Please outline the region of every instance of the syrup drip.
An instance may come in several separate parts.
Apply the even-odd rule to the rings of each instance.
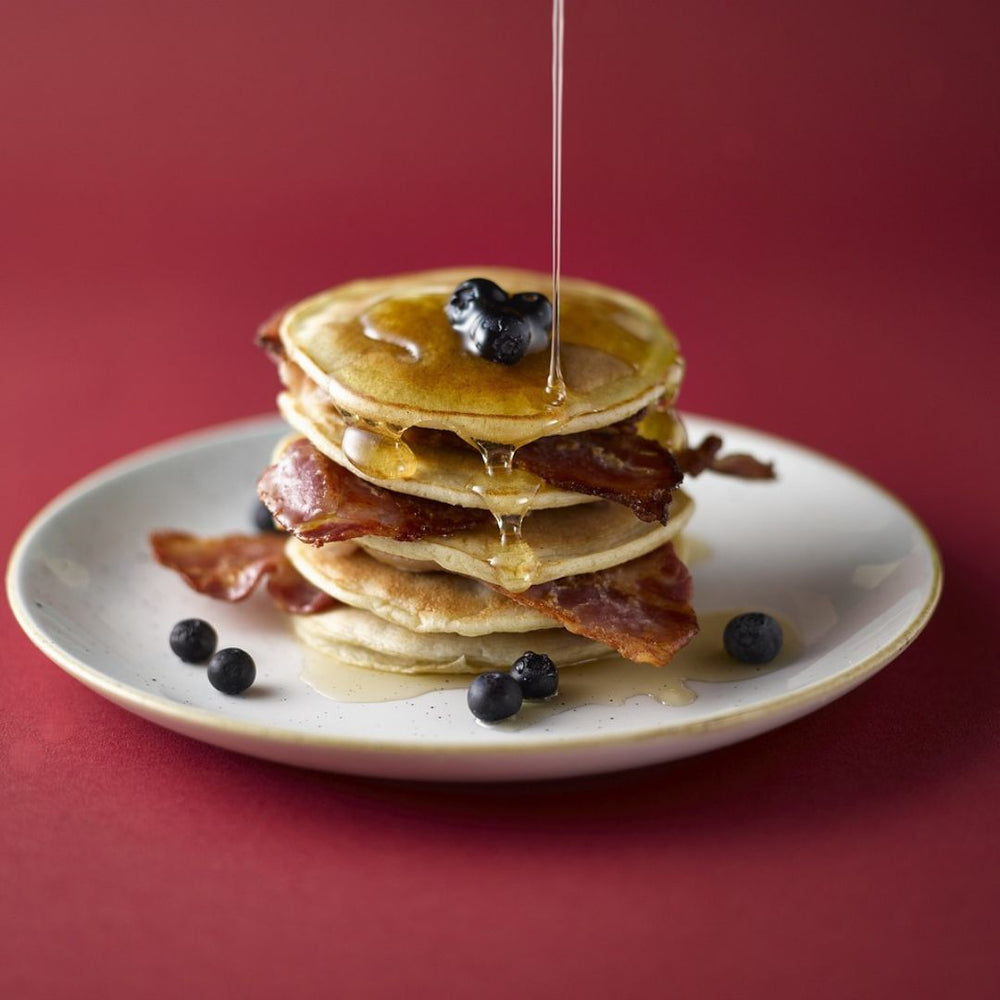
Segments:
[[[472,443],[480,453],[484,461],[487,473],[492,477],[499,477],[504,476],[512,472],[512,463],[516,449],[514,445],[503,444],[474,440]]]
[[[419,342],[410,337],[403,331],[395,329],[389,324],[368,321],[363,317],[361,329],[363,336],[370,340],[385,343],[397,349],[396,357],[403,362],[416,363],[422,360],[422,352]]]
[[[470,486],[471,491],[482,497],[484,504],[498,519],[501,514],[509,513],[512,505],[520,519],[530,511],[534,499],[543,484],[538,477],[513,468],[513,461],[517,446],[478,441],[471,441],[483,458],[484,466],[490,481],[488,486],[474,484]]]
[[[492,482],[489,490],[476,490],[494,515],[499,531],[500,549],[490,558],[489,563],[497,573],[499,582],[510,589],[521,590],[533,582],[540,567],[540,561],[532,548],[522,537],[523,521],[540,486],[540,481],[513,469],[513,460],[517,446],[476,440],[472,442],[482,456],[487,473]],[[502,501],[504,508],[509,508],[512,497],[517,508],[515,513],[502,513],[499,508]]]
[[[501,544],[506,547],[523,543],[522,534],[523,514],[509,514],[496,517],[501,534]]]
[[[499,584],[509,590],[517,592],[525,589],[532,584],[538,573],[541,564],[534,550],[521,537],[523,514],[497,516],[497,522],[500,529],[500,548],[489,560],[489,565],[495,570]]]
[[[552,324],[549,369],[546,385],[546,395],[550,405],[559,406],[566,400],[566,386],[561,370],[560,315],[561,244],[562,156],[563,51],[564,33],[564,0],[553,0],[552,108]]]
[[[346,458],[357,471],[372,478],[388,480],[409,478],[415,473],[417,465],[416,455],[402,439],[405,428],[365,420],[357,416],[340,412],[346,426],[342,441],[342,449]]]

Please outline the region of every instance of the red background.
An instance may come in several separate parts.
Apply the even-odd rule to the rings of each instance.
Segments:
[[[998,367],[1000,7],[988,2],[682,2],[567,0],[564,270],[619,285],[654,301],[680,336],[689,362],[684,406],[795,438],[860,468],[907,501],[940,541],[947,577],[940,609],[916,644],[875,679],[820,713],[748,743],[648,771],[531,787],[423,787],[296,771],[204,746],[141,721],[88,692],[37,653],[6,612],[0,621],[0,993],[9,997],[422,996],[435,986],[454,996],[985,997],[997,988],[998,673],[994,625],[998,571],[993,393]],[[5,348],[0,380],[4,435],[1,554],[44,501],[99,465],[164,437],[272,408],[275,373],[249,344],[256,323],[277,306],[350,277],[456,263],[549,264],[549,9],[546,1],[91,3],[14,0],[0,9],[0,302]]]

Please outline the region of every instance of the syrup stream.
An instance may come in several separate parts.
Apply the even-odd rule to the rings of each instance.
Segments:
[[[734,612],[701,613],[701,634],[664,668],[632,663],[612,655],[564,669],[560,694],[542,706],[528,705],[518,728],[544,721],[545,716],[587,705],[620,705],[630,698],[644,696],[668,706],[683,706],[697,698],[687,682],[742,682],[779,668],[802,646],[792,629],[785,623],[786,646],[776,661],[765,668],[736,664],[722,652],[722,631]],[[307,651],[301,679],[323,695],[339,702],[380,702],[410,699],[435,692],[468,686],[469,675],[424,673],[404,674],[348,665],[331,656]],[[565,403],[567,392],[561,370],[560,321],[564,0],[553,0],[552,67],[552,322],[549,367],[545,391],[550,407]],[[412,454],[401,440],[402,428],[380,428],[343,413],[349,431],[357,431],[350,449],[345,434],[345,450],[351,463],[363,469],[376,464],[382,479],[405,473],[401,467]],[[501,536],[501,552],[490,560],[504,578],[531,581],[537,568],[537,559],[520,535],[530,497],[521,495],[522,509],[513,514],[493,510]],[[490,477],[502,481],[511,477],[515,446],[469,439],[481,454]],[[376,453],[381,462],[371,463]]]
[[[564,27],[564,0],[553,0],[552,106],[552,326],[550,348],[550,362],[546,388],[546,393],[552,405],[559,405],[566,399],[566,388],[561,371],[560,354],[560,302],[561,244],[562,156],[563,53]]]

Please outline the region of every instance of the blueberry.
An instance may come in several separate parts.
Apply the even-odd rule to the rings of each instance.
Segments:
[[[547,297],[538,292],[523,292],[512,296],[509,301],[509,305],[543,332],[550,332],[552,325],[552,306]]]
[[[253,511],[253,522],[258,531],[265,532],[281,532],[282,530],[275,522],[271,513],[267,506],[259,499]]]
[[[488,722],[496,722],[514,715],[519,711],[523,698],[521,687],[510,674],[501,672],[488,672],[479,675],[472,681],[468,689],[467,698],[469,709],[476,718]]]
[[[514,662],[510,673],[519,686],[525,699],[543,699],[555,695],[558,689],[558,670],[549,656],[527,651]]]
[[[781,626],[775,619],[765,613],[751,612],[739,615],[730,620],[724,629],[723,644],[728,654],[738,661],[755,665],[767,664],[776,657],[782,647],[783,637]]]
[[[507,302],[508,297],[505,291],[493,281],[485,278],[473,278],[462,283],[455,289],[445,310],[451,325],[463,322],[470,310],[491,304],[501,305]]]
[[[182,661],[190,663],[204,663],[210,658],[216,649],[217,635],[213,627],[202,619],[186,619],[177,623],[171,631],[169,641],[172,650]]]
[[[475,278],[459,284],[444,309],[451,326],[465,339],[466,349],[490,361],[511,365],[520,360],[529,349],[534,350],[543,348],[552,323],[552,307],[545,296],[535,292],[523,292],[511,297],[497,284],[485,278]]]
[[[252,685],[256,676],[256,668],[253,659],[244,650],[236,648],[225,648],[215,653],[209,662],[207,672],[210,683],[221,692],[232,695],[240,694]]]
[[[493,312],[478,312],[466,327],[467,336],[475,353],[489,361],[510,365],[514,364],[524,356],[531,339],[531,327],[529,322],[512,310],[503,309]]]

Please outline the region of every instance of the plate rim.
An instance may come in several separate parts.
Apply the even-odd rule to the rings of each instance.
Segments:
[[[390,745],[332,731],[310,732],[233,718],[224,712],[188,705],[128,685],[69,653],[37,625],[18,581],[34,537],[53,518],[91,491],[140,470],[145,466],[200,447],[210,447],[236,435],[252,436],[273,425],[277,434],[284,423],[273,413],[244,417],[177,435],[133,451],[96,469],[52,497],[24,526],[11,550],[6,571],[6,595],[16,621],[35,647],[71,677],[124,709],[177,731],[169,722],[183,724],[183,731],[236,736],[272,746],[302,747],[388,757],[417,754],[427,758],[458,753],[503,757],[531,754],[560,754],[568,750],[596,750],[713,733],[746,725],[763,716],[782,716],[782,722],[797,718],[798,708],[814,705],[818,709],[867,679],[902,653],[922,631],[937,606],[943,586],[943,565],[938,547],[928,528],[906,503],[874,479],[843,462],[799,442],[744,425],[684,411],[682,420],[708,423],[720,432],[748,433],[765,442],[796,450],[877,491],[909,520],[923,543],[931,564],[929,590],[923,605],[897,635],[858,663],[759,704],[722,709],[707,718],[651,725],[625,732],[605,731],[588,735],[551,735],[542,739],[523,732],[506,744],[486,744],[466,739],[392,741]]]

